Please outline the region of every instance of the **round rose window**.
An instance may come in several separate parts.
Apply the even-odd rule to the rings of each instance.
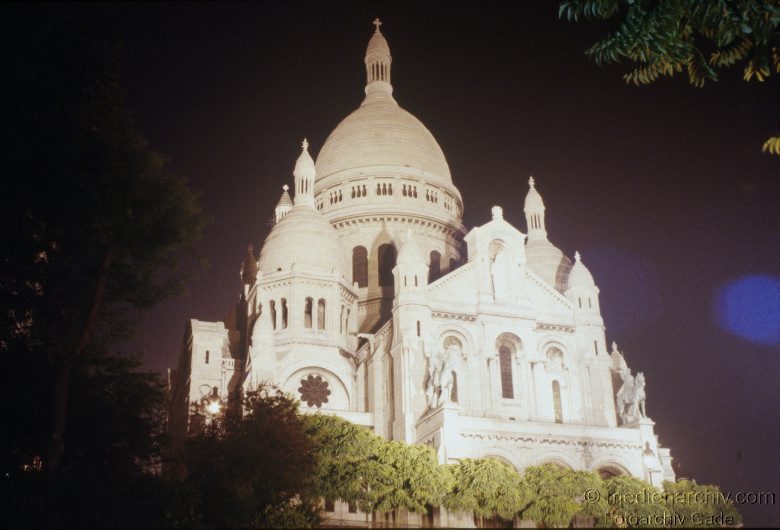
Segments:
[[[328,382],[318,375],[310,375],[301,381],[301,385],[298,390],[301,395],[301,400],[305,402],[309,407],[315,406],[319,408],[324,404],[328,402],[328,397],[331,393],[328,387]]]

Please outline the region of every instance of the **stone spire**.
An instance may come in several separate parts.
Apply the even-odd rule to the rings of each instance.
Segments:
[[[376,29],[369,42],[366,53],[365,61],[367,76],[367,82],[365,90],[368,99],[372,96],[379,96],[383,95],[392,96],[392,88],[390,75],[392,59],[387,41],[380,31],[381,22],[378,18],[373,21]]]
[[[293,174],[295,178],[295,205],[304,205],[314,207],[314,183],[316,175],[315,165],[313,160],[308,151],[308,142],[305,138],[302,143],[302,152],[296,162]]]
[[[285,184],[282,188],[283,192],[279,200],[275,209],[274,220],[274,224],[278,223],[281,219],[291,211],[293,207],[293,202],[288,192],[289,186]]]
[[[543,240],[547,240],[547,234],[545,226],[545,207],[541,196],[535,187],[535,179],[531,176],[529,179],[529,190],[525,198],[524,211],[526,216],[528,235],[528,241]]]

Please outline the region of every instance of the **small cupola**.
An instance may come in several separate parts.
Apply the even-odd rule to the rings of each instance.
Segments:
[[[541,240],[547,240],[547,234],[545,224],[545,206],[541,196],[535,186],[535,180],[532,175],[528,182],[530,187],[525,199],[524,210],[527,223],[528,237],[528,241]]]
[[[281,219],[291,211],[293,207],[293,202],[288,191],[290,187],[286,184],[282,186],[283,192],[279,200],[275,209],[274,218],[274,224],[278,223]]]
[[[367,97],[374,94],[392,96],[391,73],[391,67],[392,59],[388,43],[380,30],[381,22],[378,18],[373,21],[375,27],[375,31],[370,40],[367,49],[365,59],[367,78],[367,82],[365,90]]]
[[[295,205],[302,205],[314,207],[314,183],[316,176],[315,164],[311,156],[308,151],[308,142],[305,138],[302,143],[302,151],[296,162],[293,174],[295,178]]]

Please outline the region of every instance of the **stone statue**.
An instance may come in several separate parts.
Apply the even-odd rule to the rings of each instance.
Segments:
[[[509,293],[509,275],[511,258],[507,249],[501,248],[496,254],[491,264],[490,270],[492,281],[494,299],[497,300],[506,298]]]
[[[626,406],[631,402],[631,398],[633,394],[634,382],[634,378],[630,372],[622,372],[622,377],[623,383],[616,396],[616,410],[621,420],[621,424],[626,424],[627,422]]]
[[[617,394],[616,399],[616,408],[623,426],[646,416],[645,409],[645,381],[643,373],[638,373],[635,379],[633,375],[629,371],[623,372],[623,384]]]
[[[646,417],[645,403],[646,397],[645,390],[645,379],[643,373],[639,372],[635,379],[634,392],[632,402],[632,411],[634,416],[641,417]]]
[[[444,351],[428,342],[424,351],[428,367],[425,388],[428,408],[433,409],[438,407],[451,401],[451,395],[455,379],[454,369],[457,357],[457,345],[451,344]]]
[[[427,377],[425,385],[425,390],[428,408],[432,409],[436,407],[438,398],[437,394],[439,377],[441,370],[441,353],[437,347],[426,341],[424,352],[425,357],[427,361]]]

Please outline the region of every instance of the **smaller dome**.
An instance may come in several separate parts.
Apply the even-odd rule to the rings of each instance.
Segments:
[[[297,205],[275,225],[266,239],[259,256],[258,267],[262,273],[267,274],[281,270],[288,271],[294,266],[296,270],[327,274],[331,274],[334,269],[338,269],[342,275],[348,274],[346,255],[336,231],[324,217],[314,209],[305,205]]]
[[[575,262],[570,271],[568,278],[568,288],[583,287],[587,288],[596,286],[592,275],[585,265],[581,261],[579,252],[575,252]]]
[[[565,256],[561,250],[556,247],[546,239],[528,241],[525,247],[526,257],[526,265],[535,273],[548,283],[559,291],[563,292],[566,288],[568,276],[572,265],[568,257]]]
[[[529,190],[526,196],[524,206],[524,210],[527,212],[533,210],[544,210],[545,208],[543,201],[541,196],[535,187],[535,181],[533,177],[529,177]]]

